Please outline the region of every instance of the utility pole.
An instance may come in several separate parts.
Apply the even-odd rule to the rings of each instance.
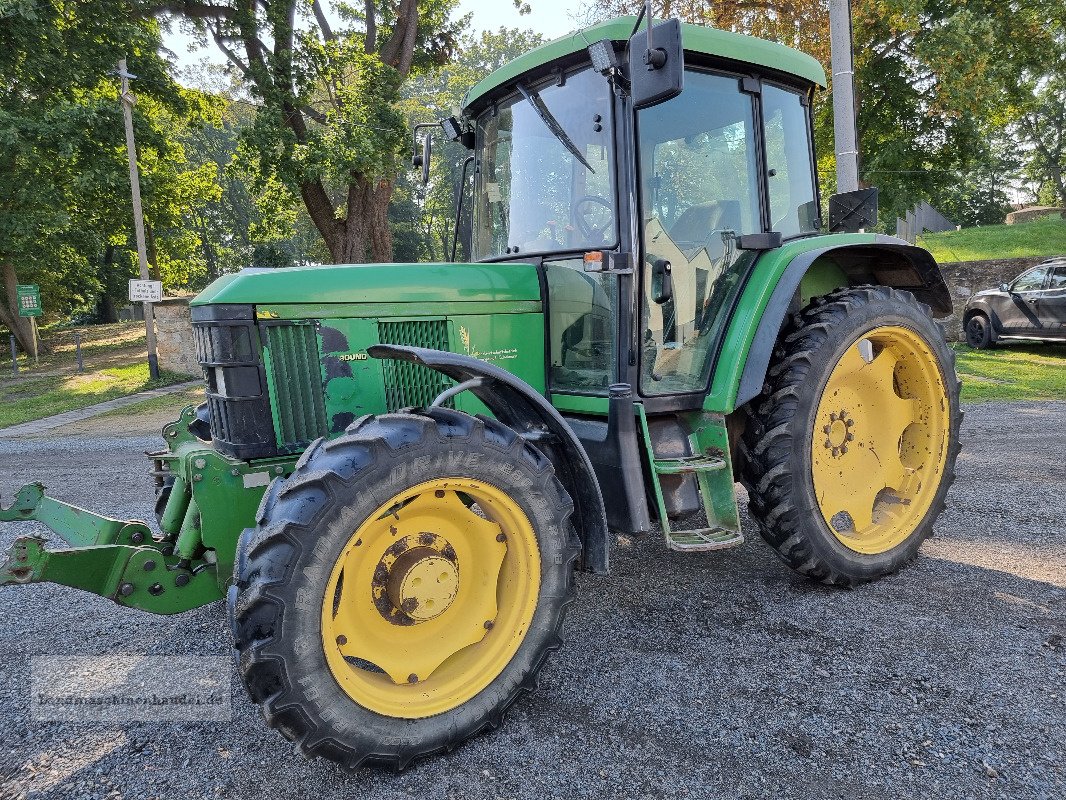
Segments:
[[[135,103],[135,98],[129,88],[129,79],[137,77],[127,72],[125,58],[119,60],[117,72],[121,79],[121,90],[120,97],[124,114],[125,132],[128,154],[136,242],[138,254],[140,276],[142,280],[150,280],[147,258],[143,217],[139,183],[139,176],[132,118],[132,108]],[[146,331],[150,377],[155,380],[159,378],[153,306],[151,302],[144,302],[143,306]]]
[[[850,0],[829,0],[832,86],[836,159],[837,191],[841,193],[858,190],[858,149],[856,125],[851,7]]]

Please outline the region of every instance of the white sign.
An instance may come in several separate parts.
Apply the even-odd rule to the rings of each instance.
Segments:
[[[162,281],[129,279],[129,300],[132,302],[146,302],[153,303],[160,302],[162,298]]]

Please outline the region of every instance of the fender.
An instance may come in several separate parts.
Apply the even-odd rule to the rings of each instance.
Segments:
[[[495,365],[468,356],[418,347],[377,344],[366,349],[373,358],[402,360],[423,365],[460,382],[481,378],[483,383],[467,389],[487,406],[498,420],[525,437],[552,460],[556,474],[574,502],[573,525],[582,543],[581,567],[587,571],[604,575],[608,570],[608,530],[604,505],[598,481],[588,456],[578,439],[559,413],[542,395],[516,376]]]
[[[828,262],[841,273],[842,284],[819,287],[819,294],[842,285],[876,284],[908,290],[942,316],[952,313],[951,295],[938,266],[929,252],[898,238],[879,234],[844,234],[808,238],[792,243],[779,250],[762,253],[753,266],[750,277],[733,312],[706,408],[730,412],[758,395],[762,390],[777,336],[809,270],[817,261]]]

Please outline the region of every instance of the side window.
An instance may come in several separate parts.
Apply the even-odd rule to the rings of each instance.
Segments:
[[[646,269],[643,277],[641,389],[647,394],[698,391],[705,385],[715,338],[712,328],[721,315],[716,312],[731,284],[730,269],[737,260],[734,236],[761,230],[752,96],[741,93],[737,77],[690,71],[685,75],[685,89],[678,97],[637,114]],[[665,298],[662,287],[665,264],[669,262],[671,294]]]
[[[1046,267],[1040,267],[1029,271],[1017,278],[1012,286],[1013,291],[1018,292],[1038,290],[1042,289],[1048,270]]]
[[[778,231],[786,238],[817,231],[820,226],[817,208],[807,107],[801,94],[764,83],[762,95],[770,211],[773,230]]]
[[[1059,290],[1066,289],[1066,266],[1056,268],[1052,275],[1049,287],[1049,289]]]
[[[617,277],[609,273],[585,273],[582,257],[544,262],[548,292],[548,329],[550,368],[549,385],[552,390],[606,395],[608,386],[613,382],[615,355],[616,283]]]

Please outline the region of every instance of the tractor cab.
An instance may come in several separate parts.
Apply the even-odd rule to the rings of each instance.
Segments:
[[[673,64],[680,78],[674,91],[647,99],[639,97],[621,65],[645,44],[632,39],[634,18],[606,22],[534,50],[487,77],[466,96],[463,122],[473,157],[472,192],[460,213],[469,215],[468,253],[472,261],[508,261],[538,264],[546,282],[549,387],[556,407],[590,408],[584,397],[606,396],[608,385],[625,381],[651,402],[694,409],[702,405],[727,316],[756,252],[777,243],[818,232],[821,217],[815,179],[810,103],[816,85],[826,81],[816,60],[779,45],[713,29],[667,22],[655,26],[659,40],[669,44],[671,23],[684,47],[683,63]]]

